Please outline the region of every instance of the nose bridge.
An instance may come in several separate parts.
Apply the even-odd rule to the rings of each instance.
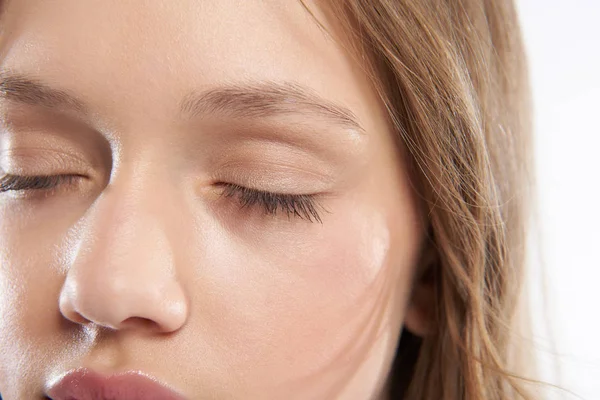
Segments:
[[[78,323],[90,321],[113,329],[121,329],[143,321],[139,326],[148,326],[148,321],[163,331],[177,330],[186,320],[188,307],[185,292],[177,278],[173,241],[168,232],[168,209],[164,192],[160,192],[151,187],[157,184],[151,180],[137,179],[132,173],[128,179],[124,176],[115,180],[96,201],[79,227],[77,243],[60,297],[60,308],[64,316]]]

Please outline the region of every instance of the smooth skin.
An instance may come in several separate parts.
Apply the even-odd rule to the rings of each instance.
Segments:
[[[411,295],[424,241],[423,222],[404,160],[382,106],[362,66],[355,63],[340,41],[332,39],[298,2],[289,0],[256,1],[240,0],[85,0],[21,0],[5,3],[0,27],[1,95],[0,167],[6,183],[0,198],[0,389],[4,400],[42,399],[46,385],[63,373],[82,366],[107,374],[133,370],[142,371],[192,399],[385,399],[385,387],[402,327],[419,332],[424,314]],[[283,201],[299,195],[318,212],[318,218],[280,204],[268,213],[259,201],[252,203],[240,188],[286,195]],[[34,189],[7,183],[6,176],[62,176]],[[341,29],[318,4],[306,3],[329,33]]]

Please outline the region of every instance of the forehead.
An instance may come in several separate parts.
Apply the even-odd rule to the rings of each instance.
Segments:
[[[133,112],[145,117],[173,111],[180,99],[190,90],[221,83],[245,81],[271,81],[294,82],[311,88],[328,98],[352,109],[361,121],[370,119],[375,97],[359,65],[355,64],[340,44],[321,29],[299,1],[291,0],[177,0],[154,0],[129,2],[117,0],[61,0],[49,2],[42,0],[11,1],[5,7],[3,19],[4,31],[1,43],[3,68],[36,75],[67,90],[79,93],[103,110],[114,115],[125,110],[130,117]],[[336,22],[326,17],[316,5],[306,2],[329,31],[337,31]]]

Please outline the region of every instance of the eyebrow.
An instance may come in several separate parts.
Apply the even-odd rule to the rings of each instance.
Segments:
[[[291,82],[267,82],[229,84],[191,92],[183,98],[179,105],[179,111],[182,117],[187,118],[201,117],[213,114],[219,114],[240,118],[263,118],[296,115],[304,115],[314,118],[321,118],[329,122],[361,133],[365,132],[354,113],[348,108],[335,103],[320,96],[313,89]],[[0,70],[0,98],[30,105],[63,109],[85,115],[90,108],[81,100],[67,91],[50,87],[37,79],[23,75]]]
[[[87,114],[87,106],[73,95],[63,90],[51,88],[35,79],[23,75],[0,71],[0,98],[35,106],[40,106],[50,108],[63,108],[83,114]]]
[[[280,83],[268,81],[255,83],[226,85],[211,89],[192,93],[184,98],[180,108],[183,113],[193,117],[211,114],[222,114],[245,118],[257,118],[303,114],[323,119],[346,128],[360,132],[364,132],[355,115],[350,109],[323,98],[310,88],[291,82]]]

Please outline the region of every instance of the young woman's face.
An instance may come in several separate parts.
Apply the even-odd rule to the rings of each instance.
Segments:
[[[298,2],[287,0],[259,1],[219,0],[138,1],[22,0],[5,3],[1,25],[0,167],[3,178],[0,199],[0,391],[5,399],[43,399],[49,386],[67,372],[84,367],[104,375],[135,371],[149,375],[191,399],[364,399],[377,395],[385,383],[401,328],[410,312],[410,291],[423,237],[418,209],[401,156],[377,97],[365,74],[338,42],[327,36]],[[339,32],[339,26],[312,3],[307,4],[330,32]]]

